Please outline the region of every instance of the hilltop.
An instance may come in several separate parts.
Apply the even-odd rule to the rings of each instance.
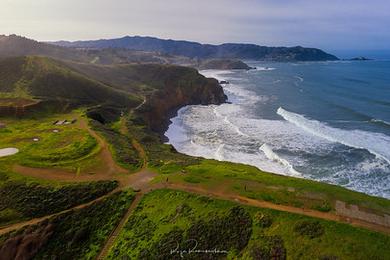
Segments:
[[[27,97],[33,98],[45,101],[56,101],[63,104],[64,102],[74,105],[84,105],[113,104],[126,107],[132,104],[134,107],[137,102],[137,98],[129,93],[116,90],[95,80],[89,78],[75,71],[62,62],[54,60],[50,58],[34,56],[27,56],[25,57],[17,57],[7,58],[0,60],[0,92],[4,95],[12,96],[16,98]]]
[[[197,42],[170,40],[161,39],[152,37],[130,36],[126,36],[122,38],[85,41],[77,41],[73,42],[65,41],[52,42],[53,45],[67,47],[101,49],[108,48],[120,48],[132,50],[138,50],[158,52],[166,54],[205,59],[216,58],[242,59],[276,61],[312,61],[339,60],[336,56],[327,53],[319,49],[313,48],[305,48],[300,46],[292,47],[273,47],[261,46],[253,44],[227,43],[219,45],[203,44]]]
[[[11,57],[22,56],[35,55],[51,57],[59,59],[64,59],[71,60],[69,59],[77,60],[81,60],[85,57],[82,57],[82,53],[71,49],[62,47],[40,42],[26,38],[21,36],[13,35],[6,36],[4,35],[0,35],[0,57]]]

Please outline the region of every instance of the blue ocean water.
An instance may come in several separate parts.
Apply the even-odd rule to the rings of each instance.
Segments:
[[[168,130],[166,135],[177,150],[187,154],[209,158],[250,164],[267,171],[336,184],[355,190],[382,197],[390,198],[390,61],[339,61],[335,62],[272,63],[248,62],[257,70],[243,71],[201,71],[207,76],[229,81],[224,90],[231,103],[218,106],[191,106],[181,109]]]

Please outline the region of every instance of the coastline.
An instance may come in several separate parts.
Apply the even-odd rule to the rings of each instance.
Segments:
[[[229,95],[228,101],[216,106],[183,106],[175,110],[170,116],[168,128],[164,133],[164,142],[170,144],[179,152],[191,156],[249,165],[254,166],[262,171],[268,172],[279,175],[306,179],[323,183],[332,184],[351,190],[364,193],[373,196],[388,198],[385,191],[375,190],[370,191],[371,185],[369,180],[364,180],[363,186],[345,185],[341,183],[330,181],[327,179],[307,173],[301,174],[300,169],[294,169],[291,158],[278,155],[278,151],[274,152],[272,146],[266,141],[261,144],[257,154],[247,154],[246,158],[239,155],[232,152],[233,146],[225,143],[226,139],[219,144],[215,145],[215,139],[211,140],[211,145],[204,143],[205,135],[197,136],[199,129],[203,129],[203,133],[207,132],[211,135],[217,128],[207,128],[207,122],[212,122],[216,118],[220,124],[222,119],[225,123],[225,129],[234,130],[236,135],[246,136],[248,140],[252,139],[247,134],[247,129],[245,125],[241,125],[239,121],[235,121],[234,118],[226,117],[224,113],[228,109],[233,107],[224,105],[234,101],[231,105],[235,106],[238,101],[231,99],[231,88],[232,84],[224,85],[224,93]],[[213,110],[217,117],[206,117],[209,121],[198,123],[194,120],[198,117],[192,117],[191,114],[197,114],[207,110]],[[229,76],[225,77],[218,77],[218,74],[230,73],[225,70],[212,70],[214,79],[223,80],[229,80]],[[195,133],[192,127],[185,129],[191,125],[181,125],[181,120],[192,120],[192,123],[196,122]],[[276,122],[281,122],[280,126],[292,123],[283,119]],[[205,75],[205,71],[200,71],[200,74],[210,77],[207,70]],[[184,115],[184,119],[180,117],[181,111],[187,111]],[[356,180],[352,179],[354,185],[359,179],[357,175]],[[205,117],[201,117],[199,120],[204,121]],[[186,109],[194,109],[192,113]],[[179,134],[179,138],[175,137]]]

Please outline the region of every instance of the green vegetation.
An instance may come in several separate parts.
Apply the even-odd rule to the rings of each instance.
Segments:
[[[40,146],[41,149],[37,151],[36,147],[40,145],[37,145],[33,144],[25,150],[28,152],[32,150],[34,152],[30,152],[30,158],[27,158],[32,161],[28,163],[30,165],[35,163],[33,162],[39,162],[39,164],[52,164],[54,165],[59,162],[70,161],[84,157],[90,153],[95,149],[97,145],[97,141],[93,137],[88,134],[84,134],[76,133],[73,136],[70,130],[66,134],[73,138],[77,138],[78,141],[70,142],[66,145],[61,144],[63,147],[54,148],[50,145],[54,143],[54,144],[58,145],[63,136],[62,134],[57,135],[49,140],[49,141]],[[49,149],[50,146],[53,149]]]
[[[183,192],[168,190],[156,190],[146,195],[140,203],[120,234],[109,254],[108,259],[119,259],[123,257],[131,259],[180,259],[179,250],[194,249],[194,239],[198,242],[196,249],[200,250],[211,249],[217,249],[221,251],[217,255],[193,252],[192,254],[184,253],[184,259],[214,259],[219,256],[231,259],[278,259],[312,259],[320,259],[327,256],[333,256],[339,259],[386,259],[386,253],[390,243],[390,237],[388,236],[330,221],[316,220],[312,218],[274,210],[240,206],[232,202],[212,199]]]
[[[130,190],[113,194],[106,198],[87,207],[71,211],[51,218],[47,221],[42,222],[36,225],[27,227],[12,233],[9,233],[0,237],[0,250],[3,250],[3,256],[8,255],[9,259],[13,259],[16,253],[25,257],[24,259],[94,259],[100,251],[101,247],[126,211],[135,196]],[[30,249],[26,248],[26,244],[32,245]],[[19,241],[16,245],[12,241]],[[29,238],[27,242],[25,238]]]
[[[52,181],[23,176],[21,169],[34,170],[25,166],[40,168],[32,176],[59,173],[93,180],[95,172],[99,177],[118,179],[123,188],[131,175],[111,164],[105,169],[103,163],[112,161],[100,136],[106,140],[116,162],[131,172],[146,166],[160,174],[154,179],[154,183],[171,183],[227,195],[234,195],[286,205],[333,213],[336,200],[357,205],[368,212],[390,215],[390,201],[351,191],[344,188],[317,182],[267,173],[250,166],[191,157],[177,152],[172,146],[162,143],[161,134],[171,110],[187,104],[205,104],[223,102],[224,96],[216,80],[205,79],[196,70],[177,66],[151,64],[113,65],[107,66],[58,61],[42,57],[19,57],[0,60],[0,105],[24,107],[36,102],[39,107],[30,113],[11,113],[0,120],[0,149],[12,147],[19,149],[17,154],[0,158],[0,226],[59,212],[108,194],[118,186],[116,180],[76,184]],[[233,203],[171,190],[156,190],[145,196],[121,232],[109,254],[110,259],[126,258],[137,259],[181,259],[180,251],[196,247],[200,250],[220,250],[214,256],[202,251],[195,254],[182,253],[186,259],[208,259],[216,257],[234,259],[383,259],[390,244],[389,236],[342,224],[272,210],[242,206]],[[89,206],[52,217],[47,221],[0,237],[0,253],[7,252],[6,258],[13,259],[16,253],[24,252],[25,258],[48,259],[54,258],[73,259],[92,259],[96,256],[104,242],[134,198],[133,193],[128,191],[111,195]],[[65,119],[73,123],[54,125],[56,121]],[[96,55],[95,62],[103,62],[103,57]],[[82,109],[69,112],[77,106]],[[91,128],[99,132],[98,137]],[[7,106],[2,112],[9,112]]]
[[[140,158],[138,153],[132,144],[130,137],[120,133],[117,129],[115,129],[111,126],[102,124],[97,121],[92,121],[91,124],[93,128],[101,134],[110,145],[111,150],[114,157],[119,164],[123,167],[133,171],[142,167],[143,162],[142,158]]]
[[[60,114],[43,117],[39,119],[35,118],[17,119],[9,118],[2,120],[7,127],[0,129],[1,136],[0,143],[0,148],[14,147],[19,149],[19,153],[11,157],[0,158],[0,162],[15,163],[28,166],[39,167],[51,167],[55,166],[74,170],[88,166],[88,159],[96,155],[100,148],[96,140],[88,133],[86,129],[83,129],[77,119],[81,118],[79,112],[75,112],[67,114]],[[54,125],[55,121],[66,120],[70,121],[75,120],[76,122],[65,125]]]
[[[159,135],[149,129],[141,117],[130,113],[127,123],[127,128],[130,135],[137,140],[143,147],[146,153],[148,160],[148,166],[154,170],[161,173],[165,174],[178,172],[188,165],[193,165],[199,163],[200,159],[182,154],[177,152],[171,145],[163,144]]]
[[[97,81],[88,78],[68,67],[65,63],[53,60],[49,58],[29,56],[25,57],[7,58],[0,61],[0,92],[5,93],[26,93],[30,96],[45,100],[54,100],[58,101],[57,107],[61,109],[60,102],[67,102],[74,105],[93,105],[109,103],[118,106],[127,107],[136,106],[138,99],[129,93],[116,90]]]
[[[185,183],[202,187],[211,191],[223,190],[225,192],[235,193],[250,198],[263,200],[278,204],[290,205],[295,207],[312,208],[321,211],[326,212],[334,210],[334,204],[336,200],[340,200],[350,204],[360,205],[359,207],[368,209],[382,213],[390,214],[390,201],[383,198],[374,197],[361,193],[351,191],[341,187],[308,180],[284,176],[263,172],[254,167],[245,165],[226,162],[221,162],[210,160],[202,160],[201,163],[184,167],[184,173],[176,173],[169,176],[171,182]],[[166,177],[160,175],[155,181],[164,181]]]
[[[38,183],[31,183],[8,181],[0,185],[0,226],[23,220],[49,215],[93,200],[106,194],[115,189],[118,185],[116,181],[101,181],[86,183],[58,186],[41,185]]]
[[[306,236],[310,238],[314,238],[322,236],[324,232],[324,228],[323,227],[319,221],[308,220],[297,222],[294,228],[294,231],[301,235]]]

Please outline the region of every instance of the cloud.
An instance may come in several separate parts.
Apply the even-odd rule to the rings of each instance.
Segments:
[[[210,43],[233,42],[249,42],[270,45],[302,45],[326,48],[384,48],[390,45],[390,1],[384,0],[330,0],[324,1],[302,0],[211,0],[166,0],[162,1],[150,0],[86,0],[82,1],[76,0],[59,1],[45,0],[2,0],[0,12],[0,33],[15,33],[42,40],[111,38],[126,35],[151,35],[165,38],[186,39]]]

